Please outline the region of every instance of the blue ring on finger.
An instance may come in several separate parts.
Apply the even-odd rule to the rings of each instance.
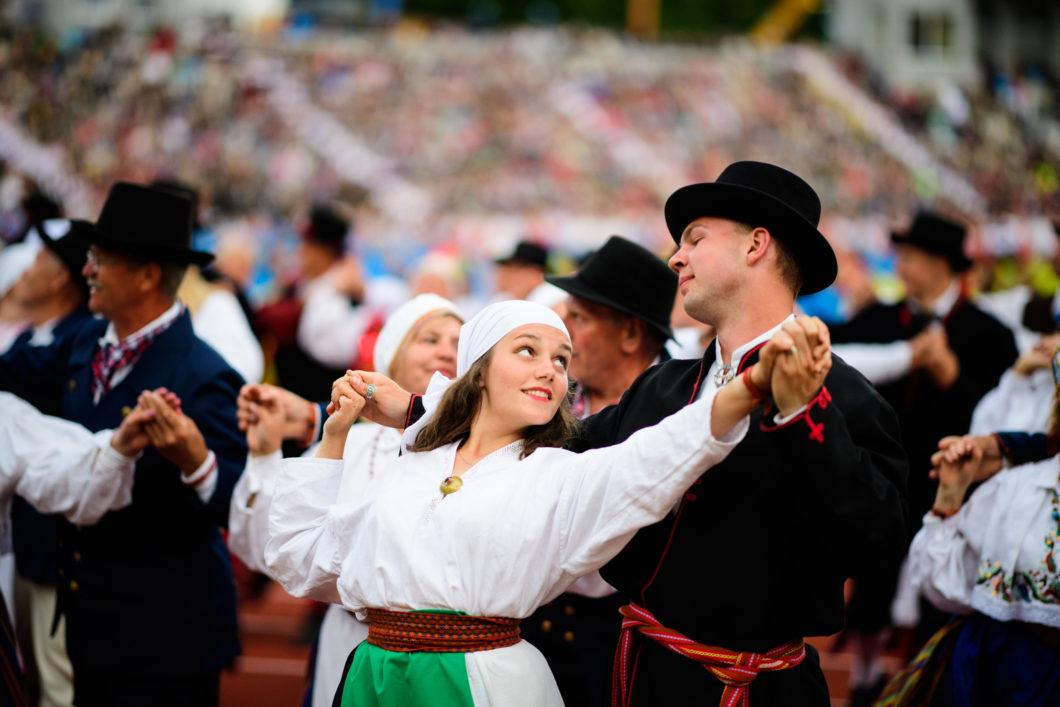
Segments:
[[[365,398],[369,400],[373,397],[376,389],[376,385],[369,383],[366,388]]]

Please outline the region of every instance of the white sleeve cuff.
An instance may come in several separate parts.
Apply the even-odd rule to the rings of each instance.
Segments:
[[[131,473],[135,468],[135,464],[143,455],[142,451],[132,456],[126,456],[117,451],[110,443],[113,436],[114,430],[106,429],[97,432],[93,435],[101,451],[95,469],[97,473],[105,474],[126,472]]]
[[[803,405],[795,411],[786,416],[782,416],[779,412],[774,415],[774,424],[778,426],[783,425],[804,413],[807,409],[807,405]]]
[[[193,487],[203,502],[207,504],[217,485],[217,462],[216,455],[210,450],[207,459],[190,475],[181,475],[182,482],[186,485]]]

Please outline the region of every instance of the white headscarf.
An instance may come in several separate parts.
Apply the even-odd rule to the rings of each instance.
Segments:
[[[397,355],[402,345],[417,324],[426,317],[433,315],[451,315],[463,322],[463,315],[454,303],[437,295],[428,293],[419,295],[404,303],[388,316],[386,322],[379,332],[374,348],[373,361],[375,370],[389,377],[393,376],[392,369]]]
[[[506,335],[515,329],[532,324],[540,324],[556,328],[569,338],[569,334],[561,318],[552,310],[542,305],[522,300],[512,300],[494,303],[484,308],[461,327],[458,348],[456,373],[458,378],[467,373],[473,363],[483,356]],[[402,448],[407,449],[414,441],[420,430],[430,421],[444,394],[454,382],[435,372],[422,399],[426,413],[415,423],[406,429],[402,437]]]

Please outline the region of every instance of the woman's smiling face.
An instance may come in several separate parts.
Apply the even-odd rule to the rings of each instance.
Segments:
[[[515,430],[548,423],[557,412],[567,392],[568,384],[567,372],[572,351],[570,341],[565,333],[553,327],[541,324],[520,326],[506,335],[495,345],[485,378],[482,413],[487,419],[502,421]]]

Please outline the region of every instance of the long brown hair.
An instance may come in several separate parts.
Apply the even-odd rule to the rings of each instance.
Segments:
[[[456,380],[443,396],[433,417],[418,434],[409,450],[415,452],[432,450],[455,442],[462,443],[469,438],[472,422],[479,411],[484,393],[484,381],[495,349],[491,348],[488,352],[473,363],[465,374]],[[539,447],[565,447],[577,434],[577,422],[569,412],[570,396],[565,394],[561,405],[550,421],[541,425],[530,426],[524,430],[523,448],[519,459],[527,457]]]

